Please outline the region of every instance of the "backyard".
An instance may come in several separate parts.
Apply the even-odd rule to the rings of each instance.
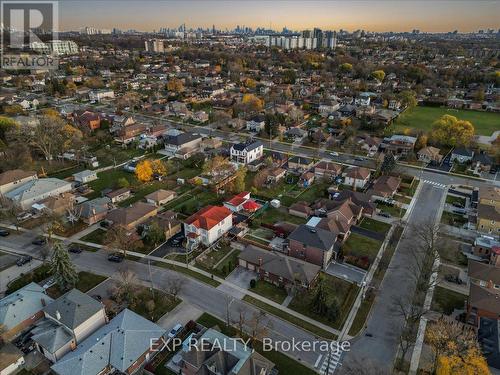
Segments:
[[[373,262],[378,252],[381,245],[381,242],[356,233],[352,233],[347,240],[341,247],[346,262],[355,265],[364,269],[368,269],[369,265]]]
[[[440,118],[441,116],[446,114],[454,116],[462,120],[468,120],[474,125],[476,134],[489,136],[496,130],[498,130],[498,126],[500,119],[500,115],[496,113],[467,110],[460,110],[437,107],[418,106],[407,113],[403,113],[395,122],[395,128],[396,132],[401,132],[408,128],[427,131],[431,130],[433,122]]]
[[[464,217],[461,215],[445,211],[443,211],[441,219],[441,223],[444,224],[452,226],[460,227],[467,223],[468,223],[468,219]]]
[[[380,233],[384,233],[384,234],[388,232],[391,226],[390,224],[379,221],[366,217],[364,217],[359,225],[362,228],[370,230],[376,232]]]
[[[304,224],[306,221],[306,219],[291,215],[284,211],[286,210],[284,209],[269,208],[263,212],[258,218],[264,223],[269,224],[274,224],[280,222],[287,222],[295,224]]]
[[[432,303],[431,308],[434,311],[449,315],[456,309],[464,309],[465,303],[467,296],[457,292],[446,289],[442,287],[437,286],[435,289]]]

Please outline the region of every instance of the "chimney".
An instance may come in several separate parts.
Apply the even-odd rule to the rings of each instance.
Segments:
[[[61,315],[59,311],[57,310],[56,309],[55,316],[56,314],[56,318],[59,322],[61,319]]]

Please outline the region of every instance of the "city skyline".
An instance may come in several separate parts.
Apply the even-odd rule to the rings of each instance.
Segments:
[[[467,32],[491,28],[497,30],[500,26],[497,15],[500,10],[500,3],[496,1],[480,1],[476,2],[462,1],[412,1],[396,3],[392,1],[313,1],[309,2],[289,1],[249,1],[245,2],[215,1],[118,1],[107,0],[99,1],[59,1],[60,13],[60,29],[64,31],[75,30],[88,26],[105,29],[113,28],[151,31],[166,27],[175,27],[184,23],[189,27],[211,28],[213,24],[219,29],[231,29],[237,26],[273,28],[279,30],[285,27],[294,30],[299,30],[317,27],[325,29],[343,29],[351,31],[358,29],[377,32],[390,31],[400,32],[418,29],[424,32],[443,32],[457,30]]]

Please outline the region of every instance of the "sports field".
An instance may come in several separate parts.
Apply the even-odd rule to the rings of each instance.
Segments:
[[[418,129],[428,131],[432,129],[433,122],[443,115],[446,114],[452,115],[460,119],[470,121],[475,127],[476,134],[489,136],[495,131],[500,129],[500,113],[484,112],[469,110],[458,110],[446,108],[418,106],[409,112],[403,114],[395,121],[396,130],[401,131],[408,128]]]

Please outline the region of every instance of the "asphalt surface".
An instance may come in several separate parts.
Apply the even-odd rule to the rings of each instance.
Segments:
[[[415,288],[414,279],[408,276],[408,265],[415,261],[412,254],[416,246],[417,237],[412,227],[407,226],[402,236],[377,295],[365,332],[373,335],[373,337],[363,336],[353,339],[350,352],[346,353],[343,362],[345,364],[363,361],[368,361],[390,373],[398,348],[398,341],[404,322],[403,317],[395,313],[394,300],[403,296],[413,296]],[[416,203],[407,222],[417,224],[415,225],[433,222],[438,219],[439,207],[446,190],[429,184],[424,183],[417,197]],[[342,366],[338,372],[342,375]]]

